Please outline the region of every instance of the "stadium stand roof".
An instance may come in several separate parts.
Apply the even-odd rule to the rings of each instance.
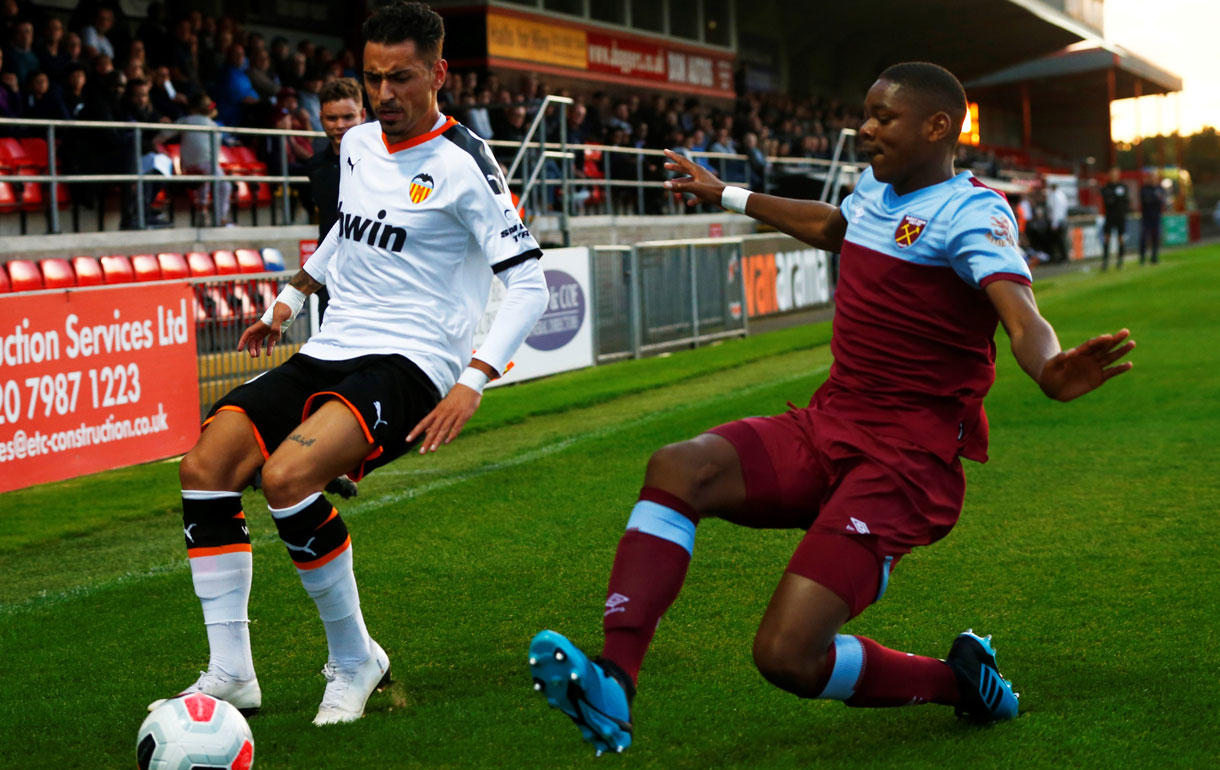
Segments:
[[[783,17],[803,20],[790,32],[790,51],[798,57],[808,56],[819,64],[830,65],[844,80],[863,76],[870,81],[883,67],[902,61],[918,60],[933,61],[953,71],[962,81],[978,78],[1001,69],[1060,50],[1083,39],[1102,44],[1102,32],[1054,7],[1053,0],[938,0],[928,3],[916,3],[905,0],[861,4],[845,2],[821,4],[811,13],[808,0],[779,0]]]
[[[1136,96],[1137,81],[1140,95],[1151,95],[1179,91],[1182,87],[1182,78],[1118,46],[1111,44],[1104,47],[1071,48],[1013,66],[973,80],[965,84],[971,90],[988,89],[1038,80],[1055,81],[1062,84],[1070,84],[1072,89],[1091,84],[1104,89],[1108,70],[1114,70],[1116,98]]]

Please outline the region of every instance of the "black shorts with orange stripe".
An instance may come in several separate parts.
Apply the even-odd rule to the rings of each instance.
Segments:
[[[374,469],[390,462],[411,449],[405,438],[414,426],[436,406],[441,396],[427,375],[402,355],[368,355],[346,360],[334,361],[319,359],[298,353],[279,366],[236,388],[216,403],[203,423],[204,427],[222,410],[233,410],[245,413],[252,423],[261,449],[266,458],[311,414],[327,401],[336,400],[346,405],[357,418],[371,446],[369,455],[347,475],[358,481]]]

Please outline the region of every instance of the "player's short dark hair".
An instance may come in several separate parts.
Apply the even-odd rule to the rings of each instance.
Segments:
[[[941,111],[947,112],[954,124],[960,124],[964,119],[967,108],[967,99],[965,91],[959,80],[948,70],[936,64],[925,62],[906,62],[893,65],[884,70],[878,79],[897,84],[918,94],[930,114]]]
[[[319,93],[319,101],[320,105],[351,98],[359,108],[363,102],[363,93],[360,85],[354,78],[336,78],[324,84]]]
[[[428,6],[419,2],[404,2],[397,0],[381,7],[363,23],[362,31],[365,41],[386,44],[395,44],[410,41],[414,42],[419,53],[434,60],[441,57],[444,38],[444,26],[442,18]]]

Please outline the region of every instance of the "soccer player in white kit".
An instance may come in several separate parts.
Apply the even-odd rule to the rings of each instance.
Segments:
[[[352,565],[351,539],[340,515],[320,493],[329,481],[344,472],[355,479],[401,455],[418,441],[422,453],[454,440],[478,407],[485,384],[500,374],[547,306],[549,295],[539,261],[541,250],[514,210],[504,179],[487,146],[469,130],[439,112],[435,95],[446,79],[442,19],[422,3],[399,3],[380,8],[365,24],[364,81],[377,121],[350,129],[341,142],[339,218],[314,255],[279,296],[272,309],[244,332],[238,347],[256,355],[274,345],[310,293],[326,285],[332,298],[321,330],[284,364],[231,392],[211,410],[200,440],[181,462],[184,531],[195,591],[201,602],[210,648],[209,667],[190,688],[227,700],[249,715],[259,709],[262,698],[251,656],[247,609],[252,573],[250,540],[240,494],[260,468],[267,505],[308,594],[316,603],[328,639],[327,684],[315,725],[354,721],[362,716],[369,695],[389,678],[389,658],[364,627]],[[482,346],[471,359],[472,334],[483,312],[493,274],[506,284],[507,295]]]

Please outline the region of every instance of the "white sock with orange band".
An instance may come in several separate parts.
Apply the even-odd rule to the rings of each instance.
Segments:
[[[254,671],[249,636],[247,608],[252,580],[252,557],[248,529],[245,523],[240,492],[183,490],[183,528],[194,587],[201,604],[210,650],[209,670],[218,670],[232,678],[243,681],[254,678]]]
[[[316,605],[326,632],[330,661],[344,667],[363,662],[370,654],[370,640],[361,614],[358,591],[354,575],[351,542],[346,527],[336,509],[319,493],[314,493],[295,505],[284,508],[268,507],[297,570],[303,586]]]

